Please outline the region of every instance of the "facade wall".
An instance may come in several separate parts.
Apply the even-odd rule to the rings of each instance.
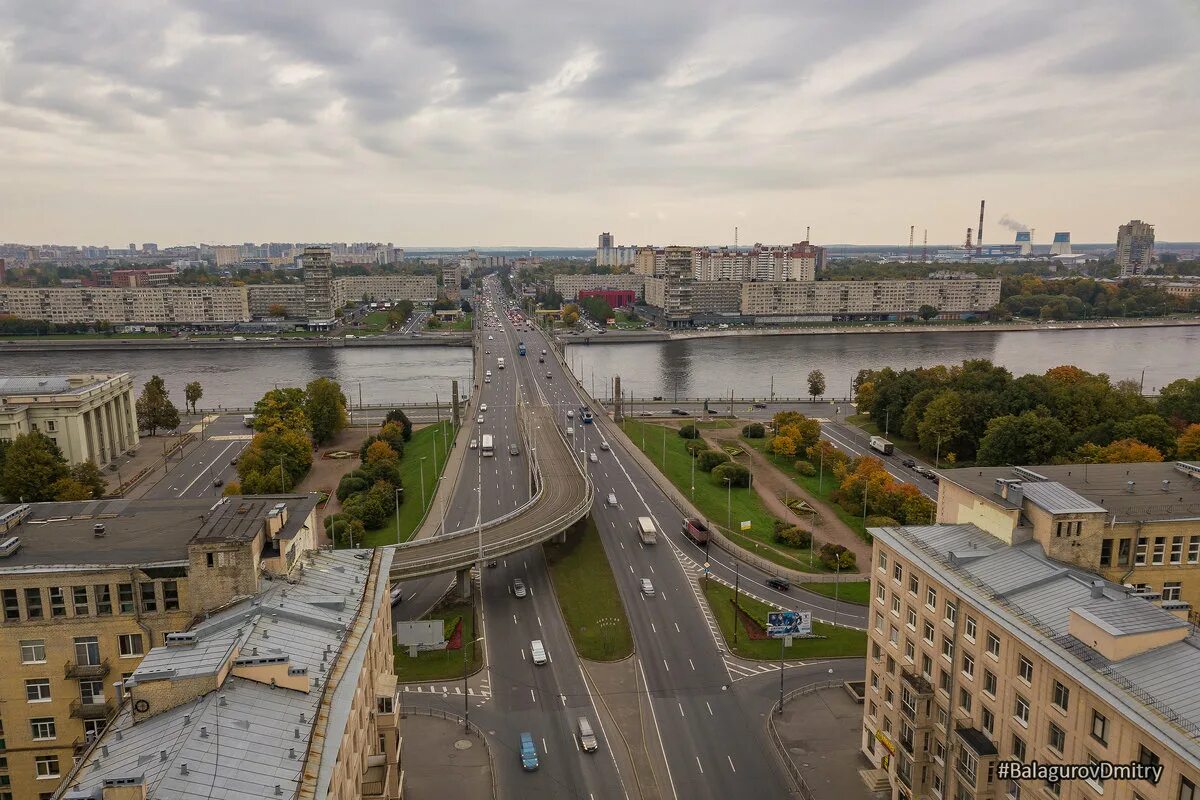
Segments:
[[[1200,769],[1161,742],[1159,733],[1120,713],[1110,698],[1100,696],[1062,671],[972,601],[957,594],[876,538],[874,545],[862,750],[876,767],[888,773],[892,798],[937,797],[965,800],[1037,798],[1047,800],[1185,800],[1200,778]],[[988,768],[994,759],[1087,764],[1091,759],[1129,764],[1151,753],[1166,769],[1157,786],[1147,782],[1092,784],[1086,781],[1062,782],[1055,793],[1038,781],[1001,783]],[[981,732],[994,746],[999,756],[971,761],[972,749],[954,732],[962,727]]]
[[[346,304],[360,301],[364,296],[371,300],[411,300],[415,302],[431,302],[436,300],[438,293],[437,278],[433,275],[372,275],[340,278],[333,280],[334,304],[337,309]]]
[[[708,313],[715,314],[739,314],[741,305],[741,287],[740,283],[728,281],[696,281],[691,285],[692,301],[692,311],[696,314]]]
[[[36,429],[56,443],[69,463],[76,464],[91,460],[101,467],[136,446],[139,442],[132,379],[128,373],[117,375],[87,375],[71,376],[71,383],[90,387],[81,391],[43,395],[11,395],[4,398],[4,404],[0,408],[0,440],[10,440]]]
[[[255,284],[247,286],[249,311],[251,316],[256,319],[270,316],[270,308],[274,305],[284,306],[288,318],[302,319],[306,316],[305,303],[305,292],[303,284]]]
[[[933,305],[942,313],[986,313],[1000,301],[1000,279],[962,280],[763,282],[742,283],[741,313],[751,316],[857,315],[865,316],[915,314],[922,305]]]
[[[0,288],[0,313],[22,318],[66,324],[90,323],[105,321],[117,324],[217,324],[249,321],[250,316],[246,286],[213,286],[195,287],[169,286],[137,288]]]
[[[310,247],[305,249],[301,257],[306,318],[311,322],[327,322],[332,320],[341,306],[334,295],[332,272],[332,252],[327,248]]]
[[[555,291],[562,295],[564,300],[573,302],[578,299],[578,293],[582,290],[615,289],[624,289],[636,291],[638,298],[644,297],[644,275],[626,274],[617,274],[555,275],[554,280]]]

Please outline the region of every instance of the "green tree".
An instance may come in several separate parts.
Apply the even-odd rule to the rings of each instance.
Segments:
[[[943,450],[949,448],[963,434],[963,407],[960,395],[951,389],[941,393],[929,403],[921,420],[917,427],[918,439],[923,449],[927,451]]]
[[[924,321],[928,322],[939,314],[939,309],[931,305],[925,304],[918,309],[918,314]]]
[[[1156,414],[1142,414],[1125,421],[1119,422],[1113,426],[1113,439],[1135,439],[1155,448],[1167,459],[1175,454],[1177,433],[1176,429],[1160,416]]]
[[[561,314],[562,321],[568,325],[574,325],[579,322],[580,316],[580,311],[578,305],[571,303],[563,306]]]
[[[103,497],[107,491],[107,483],[100,469],[91,461],[86,461],[72,467],[70,471],[70,477],[86,489],[91,499],[98,499]]]
[[[56,481],[48,488],[55,501],[81,501],[88,500],[93,498],[91,491],[81,483],[72,477],[67,476]]]
[[[987,425],[987,431],[980,443],[976,459],[979,466],[1024,465],[1034,465],[1048,463],[1067,449],[1070,439],[1070,433],[1066,426],[1056,419],[1030,410],[1018,415],[1005,415],[994,419]]]
[[[280,318],[287,318],[287,308],[282,304],[275,303],[277,304],[271,304],[268,309],[268,316]]]
[[[187,403],[191,405],[192,413],[196,414],[196,405],[203,395],[203,390],[199,381],[193,381],[185,384],[185,399]]]
[[[814,418],[796,414],[796,419],[781,426],[777,429],[779,434],[790,438],[796,443],[796,452],[801,452],[819,441],[821,427],[819,422]]]
[[[700,435],[699,431],[694,424],[688,424],[681,426],[678,432],[679,436],[686,439],[697,439]]]
[[[170,400],[163,379],[154,374],[145,385],[141,394],[135,404],[137,418],[139,429],[147,431],[153,437],[159,428],[166,429],[175,429],[180,423],[180,416],[177,409]]]
[[[711,472],[714,468],[731,460],[729,455],[720,450],[712,449],[702,451],[697,454],[697,459],[696,468],[705,472]]]
[[[254,405],[254,427],[256,431],[263,432],[274,430],[292,431],[307,434],[311,431],[311,423],[305,410],[305,390],[293,387],[286,387],[281,389],[277,388],[268,391]]]
[[[794,458],[797,452],[797,444],[796,440],[789,436],[781,434],[772,437],[769,444],[772,454],[777,457]]]
[[[313,439],[320,445],[329,441],[347,426],[348,420],[346,411],[347,401],[338,383],[327,378],[318,378],[308,384],[305,391],[305,412],[310,422]]]
[[[311,441],[306,434],[293,431],[274,429],[256,435],[238,460],[237,469],[243,488],[248,495],[266,492],[290,491],[308,471],[312,462],[312,448]],[[279,480],[281,464],[283,471],[283,481]]]
[[[735,462],[730,461],[714,468],[712,474],[717,485],[724,487],[728,481],[732,487],[747,488],[750,484],[750,472],[748,468]]]
[[[765,434],[764,426],[760,423],[749,423],[742,428],[742,436],[746,438],[764,438]]]
[[[6,447],[3,469],[0,473],[0,493],[10,502],[40,502],[56,499],[53,486],[56,482],[70,476],[66,463],[58,449],[46,436],[36,430],[18,436]]]
[[[809,395],[815,401],[816,397],[823,395],[826,389],[826,381],[822,371],[818,370],[811,370],[807,377]]]
[[[385,424],[394,422],[400,424],[402,428],[403,440],[406,442],[410,440],[412,435],[412,424],[402,409],[394,409],[389,411],[385,418]]]
[[[1157,404],[1157,411],[1167,419],[1172,419],[1184,424],[1200,423],[1200,378],[1190,379],[1179,379],[1162,388]]]
[[[1200,423],[1193,423],[1186,428],[1180,435],[1176,443],[1176,455],[1179,459],[1190,460],[1200,459]]]

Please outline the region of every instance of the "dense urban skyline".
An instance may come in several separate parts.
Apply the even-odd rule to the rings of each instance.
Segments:
[[[1034,227],[1039,241],[1069,229],[1075,241],[1113,241],[1117,226],[1137,217],[1154,223],[1160,240],[1196,240],[1194,201],[1187,189],[1196,173],[1197,69],[1195,10],[1167,0],[1131,5],[1110,1],[1074,10],[1065,4],[864,3],[851,6],[629,4],[626,8],[515,5],[502,15],[484,7],[312,5],[305,13],[229,4],[182,7],[146,2],[101,7],[0,3],[0,129],[7,198],[0,240],[95,243],[342,239],[353,237],[454,246],[589,246],[598,230],[613,230],[618,243],[712,242],[739,225],[741,241],[791,242],[810,224],[817,242],[905,242],[910,224],[936,242],[957,242],[976,221],[979,199],[989,201],[985,241],[1012,241],[1000,218]]]

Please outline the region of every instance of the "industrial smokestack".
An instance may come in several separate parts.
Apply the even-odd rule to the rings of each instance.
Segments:
[[[985,201],[981,199],[979,223],[976,233],[976,237],[977,255],[982,255],[982,248],[984,224],[984,217]]]
[[[968,227],[966,232],[965,249],[969,251],[972,250],[973,245],[972,234],[972,228]]]

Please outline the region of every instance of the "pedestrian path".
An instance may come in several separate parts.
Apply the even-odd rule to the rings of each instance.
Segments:
[[[724,663],[733,681],[735,681],[765,673],[773,672],[778,673],[780,667],[778,662],[753,662],[738,660],[726,657]],[[788,669],[806,666],[808,662],[796,661],[786,661],[783,668]]]
[[[461,697],[463,693],[462,685],[440,684],[416,684],[414,685],[406,685],[400,688],[399,693],[408,693],[432,695],[457,695]],[[487,686],[482,686],[478,689],[469,686],[467,692],[468,696],[481,698],[485,700],[491,699],[491,689]]]

